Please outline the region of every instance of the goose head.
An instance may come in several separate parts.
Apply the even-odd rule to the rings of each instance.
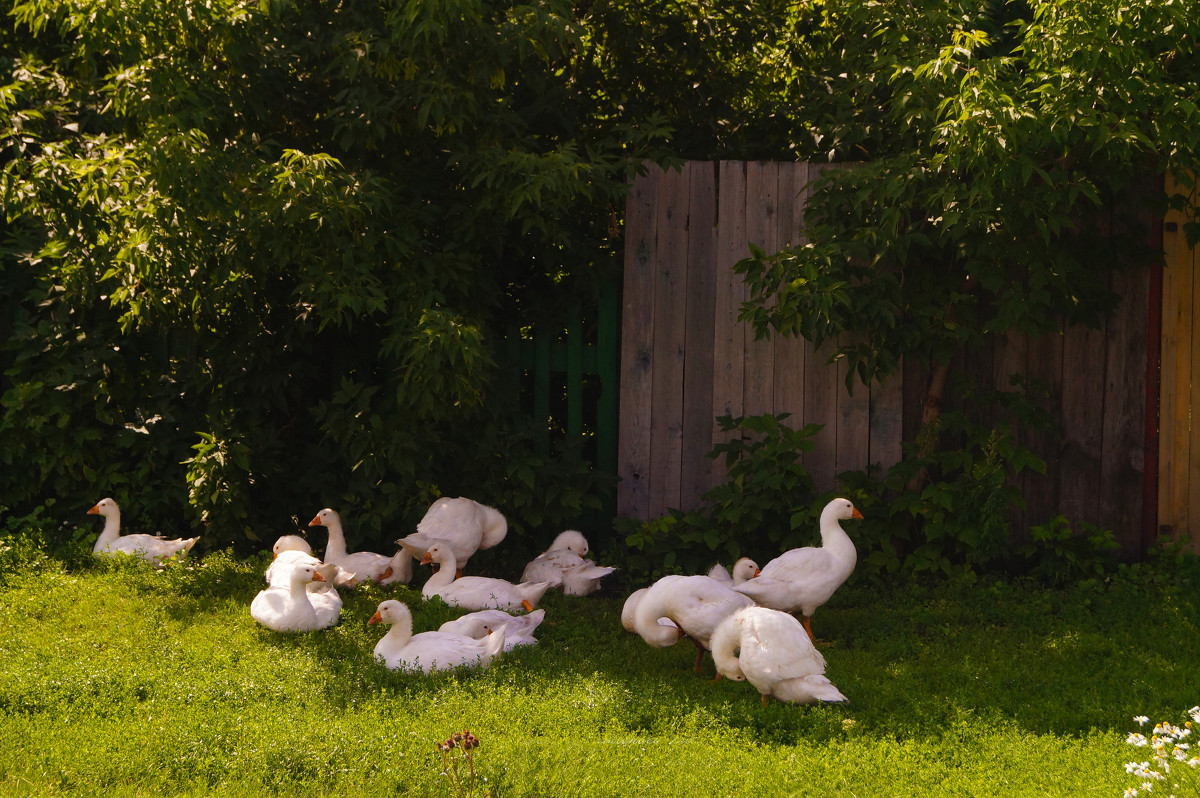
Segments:
[[[759,575],[760,570],[755,561],[746,557],[742,557],[736,561],[731,571],[732,580],[734,584],[740,584]]]
[[[274,544],[272,549],[274,558],[277,558],[283,551],[299,551],[311,555],[312,551],[311,546],[301,537],[297,535],[286,535],[280,537]]]
[[[852,519],[862,519],[863,515],[848,499],[842,498],[836,498],[828,503],[821,514],[821,523],[833,522]]]
[[[386,600],[378,605],[377,610],[367,622],[370,626],[381,622],[390,625],[399,622],[407,618],[411,621],[411,613],[406,605],[397,600]]]
[[[338,514],[333,510],[329,508],[324,508],[318,512],[314,518],[309,522],[308,526],[329,526],[333,523],[337,523],[340,520]]]
[[[568,549],[580,557],[586,557],[589,551],[589,547],[585,537],[582,533],[576,530],[566,530],[559,534],[554,540],[550,548],[552,550]]]
[[[104,498],[87,511],[87,514],[100,515],[107,517],[119,516],[119,508],[116,502],[111,498]]]

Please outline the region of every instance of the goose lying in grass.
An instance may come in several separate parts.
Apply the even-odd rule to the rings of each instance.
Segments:
[[[852,541],[840,525],[840,521],[863,516],[848,499],[837,498],[827,504],[820,517],[821,546],[792,549],[767,563],[756,577],[732,588],[751,598],[758,605],[786,612],[801,611],[804,627],[812,640],[811,617],[817,608],[824,604],[851,574],[856,564],[856,551]]]
[[[468,560],[476,551],[493,547],[502,541],[507,533],[507,520],[498,510],[465,497],[452,498],[442,497],[433,503],[417,526],[417,531],[397,541],[414,559],[421,560],[431,545],[439,541],[447,543],[454,553],[457,566],[456,576],[461,576],[463,568]]]
[[[763,706],[767,705],[771,697],[790,703],[839,703],[849,700],[824,676],[826,661],[813,645],[803,625],[788,613],[761,607],[748,607],[729,615],[718,625],[711,638],[711,652],[719,673],[733,680],[747,680],[759,690]]]
[[[502,610],[489,609],[472,612],[442,624],[438,631],[460,634],[477,639],[481,639],[502,627],[506,628],[504,650],[509,651],[518,646],[538,644],[534,632],[544,619],[545,609],[537,609],[525,615],[515,616]]]
[[[539,555],[526,566],[520,582],[548,581],[555,587],[561,587],[565,595],[583,596],[599,591],[600,579],[616,571],[613,567],[600,566],[585,558],[589,550],[586,538],[577,530],[567,530],[557,536],[547,551]]]
[[[341,607],[341,599],[334,590],[323,593],[309,593],[307,586],[312,581],[324,582],[324,577],[311,565],[298,564],[284,572],[287,584],[268,587],[256,595],[250,606],[250,613],[253,619],[264,626],[278,632],[308,632],[329,627],[337,622]]]
[[[515,584],[502,579],[473,576],[455,578],[456,560],[452,548],[439,541],[431,545],[422,559],[421,564],[437,563],[440,569],[428,579],[422,589],[422,597],[427,600],[436,595],[448,604],[474,610],[494,608],[514,612],[524,609],[531,612],[536,604],[551,586],[549,582],[532,582]]]
[[[695,669],[700,670],[704,650],[709,648],[710,639],[718,624],[726,617],[736,611],[754,604],[750,599],[727,586],[705,575],[670,575],[662,578],[646,589],[632,610],[634,630],[650,645],[656,647],[669,647],[685,634],[692,640],[697,649]],[[661,621],[662,617],[671,620],[675,626],[666,626]]]
[[[374,657],[392,670],[417,670],[428,673],[438,670],[445,670],[460,666],[486,667],[505,649],[506,627],[501,624],[491,633],[478,640],[466,635],[442,631],[413,634],[411,610],[400,601],[388,600],[378,605],[376,613],[368,620],[368,624],[385,623],[391,627],[374,649]]]
[[[742,557],[737,560],[732,568],[727,571],[722,564],[718,563],[708,572],[708,576],[730,586],[739,585],[759,575],[759,569],[756,563],[748,557]]]
[[[328,539],[324,555],[325,562],[334,564],[346,572],[356,574],[358,581],[369,580],[383,585],[398,582],[408,583],[412,576],[412,564],[410,555],[402,549],[390,557],[377,553],[365,551],[348,553],[340,516],[333,509],[325,508],[316,514],[308,526],[325,526],[328,531]]]
[[[163,567],[166,560],[176,556],[186,556],[199,539],[199,537],[184,539],[167,539],[160,536],[141,534],[120,535],[120,510],[116,502],[110,498],[105,498],[88,510],[86,514],[99,515],[105,517],[105,524],[93,548],[93,552],[98,556],[109,556],[119,554],[127,554],[140,557],[157,567]]]

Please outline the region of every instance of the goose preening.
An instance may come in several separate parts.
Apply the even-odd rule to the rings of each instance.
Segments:
[[[827,504],[820,517],[821,546],[792,549],[775,558],[762,567],[759,575],[732,588],[752,599],[758,605],[786,612],[801,611],[804,627],[812,640],[811,617],[817,608],[824,604],[852,573],[857,557],[853,543],[841,526],[839,521],[863,517],[848,499],[837,498]]]
[[[460,576],[467,561],[476,551],[493,547],[504,539],[508,530],[506,518],[496,509],[464,497],[453,498],[441,497],[433,503],[417,526],[417,531],[397,541],[414,559],[421,560],[430,547],[437,542],[445,542],[453,551],[458,568],[456,575]]]
[[[278,584],[259,592],[251,603],[250,612],[253,619],[264,626],[278,632],[308,632],[329,627],[337,622],[341,607],[341,599],[334,590],[310,593],[306,587],[313,581],[322,582],[324,578],[313,565],[297,564],[276,579],[286,578],[286,584]]]
[[[538,644],[534,632],[544,619],[545,609],[537,609],[524,615],[516,616],[499,609],[489,609],[472,612],[442,624],[438,631],[460,634],[477,639],[481,639],[502,627],[506,628],[504,650],[509,651],[518,646]]]
[[[727,570],[722,564],[718,563],[708,572],[708,576],[730,586],[741,584],[759,574],[759,569],[756,563],[748,557],[741,557],[736,561],[731,569]]]
[[[705,575],[670,575],[661,578],[640,595],[632,608],[632,623],[634,630],[652,647],[669,647],[685,634],[692,640],[697,649],[695,669],[700,670],[704,650],[709,649],[710,639],[718,624],[726,617],[736,611],[754,603],[750,598]],[[671,627],[662,623],[663,617],[674,623]]]
[[[615,571],[615,567],[599,566],[586,558],[589,549],[586,539],[578,530],[566,530],[558,535],[547,550],[529,563],[522,574],[521,582],[550,581],[554,587],[561,587],[565,595],[586,596],[599,590],[601,579]]]
[[[812,643],[804,626],[792,616],[784,612],[762,607],[748,607],[729,615],[718,625],[711,638],[711,653],[719,673],[732,680],[747,680],[759,690],[763,706],[767,705],[771,697],[789,703],[840,703],[848,700],[825,676],[826,661]]]
[[[374,648],[374,657],[392,670],[418,670],[426,673],[462,666],[486,667],[505,649],[506,627],[501,625],[481,639],[451,632],[435,631],[413,634],[411,610],[398,600],[387,600],[378,605],[376,613],[368,620],[368,624],[384,623],[391,626]]]
[[[502,579],[474,576],[456,577],[456,559],[452,548],[443,542],[437,542],[430,546],[420,564],[438,563],[439,569],[426,582],[422,588],[422,597],[427,600],[436,595],[448,604],[474,610],[493,608],[515,612],[523,608],[529,612],[552,585],[548,582],[532,582],[515,584]]]
[[[105,517],[105,524],[93,548],[93,552],[98,556],[109,556],[117,554],[127,554],[140,557],[157,567],[163,567],[166,560],[176,556],[186,556],[199,539],[198,537],[183,539],[169,539],[159,536],[144,534],[120,535],[120,510],[116,502],[110,498],[105,498],[88,510],[86,514],[99,515]]]
[[[327,528],[328,538],[324,556],[324,562],[335,564],[344,571],[355,574],[359,580],[367,580],[382,584],[399,582],[408,583],[412,576],[412,564],[410,555],[402,549],[391,556],[365,551],[348,553],[340,515],[330,508],[324,508],[309,522],[309,526],[323,526]]]

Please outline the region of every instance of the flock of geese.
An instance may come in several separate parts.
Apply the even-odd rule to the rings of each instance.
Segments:
[[[616,570],[589,560],[587,539],[578,531],[566,530],[526,566],[518,582],[461,573],[473,553],[499,544],[508,532],[503,513],[466,497],[437,499],[418,524],[416,532],[398,540],[395,555],[348,551],[340,518],[333,509],[322,509],[308,525],[326,527],[328,537],[323,560],[314,556],[308,541],[297,535],[282,535],[273,546],[273,559],[263,576],[268,585],[250,602],[250,617],[265,627],[281,633],[311,632],[330,627],[339,621],[343,602],[338,591],[369,581],[382,585],[410,582],[415,562],[436,567],[421,589],[423,601],[437,596],[449,605],[471,611],[437,629],[414,634],[411,610],[401,600],[383,600],[367,623],[389,626],[373,653],[387,668],[427,673],[461,666],[484,667],[515,646],[536,644],[535,632],[546,612],[534,607],[548,590],[559,589],[568,595],[585,596],[599,591],[601,579]],[[848,699],[825,677],[826,660],[814,645],[810,619],[855,569],[856,550],[840,521],[863,517],[847,498],[831,500],[820,515],[821,546],[790,549],[760,568],[748,558],[739,559],[729,571],[719,564],[705,575],[668,575],[629,595],[620,614],[624,628],[654,647],[668,647],[687,636],[696,647],[696,671],[701,669],[703,654],[710,651],[719,678],[750,682],[758,690],[764,707],[772,697],[790,703],[843,702]],[[135,555],[161,568],[168,559],[187,555],[199,538],[173,539],[141,534],[120,535],[120,507],[108,497],[87,512],[105,517],[105,525],[92,550],[97,556]]]

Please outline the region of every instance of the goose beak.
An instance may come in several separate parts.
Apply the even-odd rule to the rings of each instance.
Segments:
[[[394,570],[390,566],[381,574],[380,579],[386,579],[392,576]]]
[[[321,526],[320,518],[319,514],[309,522],[308,526]]]
[[[380,612],[376,611],[370,618],[367,622],[370,626],[381,622],[382,620]]]
[[[96,505],[89,509],[85,514],[99,514],[99,504]]]
[[[754,577],[758,577],[761,573],[761,569],[757,568],[756,569],[754,573]]]
[[[863,519],[863,516],[860,511],[855,507],[852,512],[852,518],[857,519]]]
[[[323,575],[318,572],[313,572],[313,581],[323,582],[327,581]]]
[[[433,562],[432,558],[428,552],[426,552],[420,561],[420,565],[428,565]]]

